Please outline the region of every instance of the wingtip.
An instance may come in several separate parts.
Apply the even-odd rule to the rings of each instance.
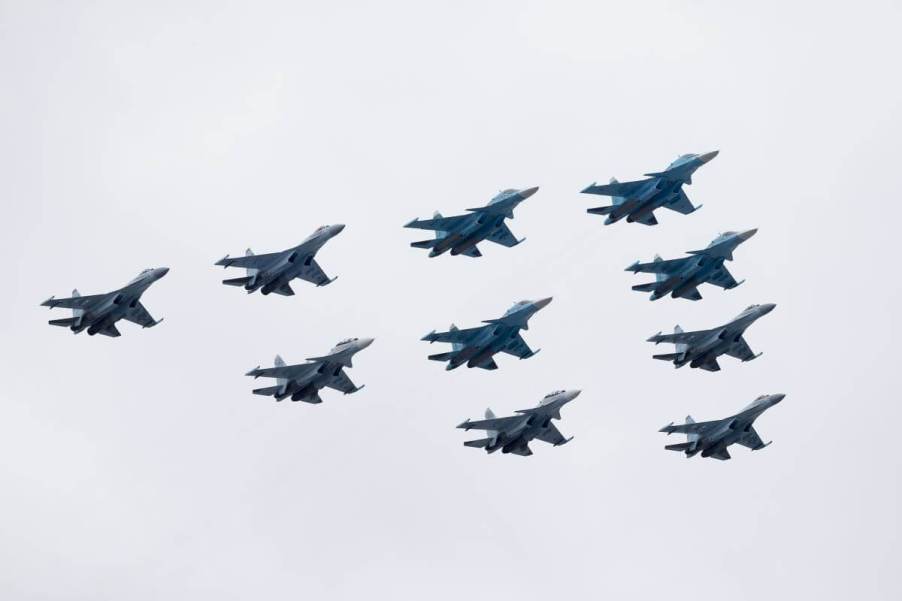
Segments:
[[[51,296],[40,304],[40,306],[45,306],[53,308],[52,307],[52,303],[55,298],[55,296]]]
[[[415,218],[409,221],[410,222],[405,223],[403,227],[407,228],[411,227],[417,223],[418,222],[418,218]]]
[[[228,261],[230,257],[231,256],[227,254],[221,259],[214,263],[214,265],[227,267],[228,265]]]
[[[470,419],[468,419],[456,426],[456,428],[465,429],[465,430],[469,430]]]
[[[659,342],[658,337],[659,337],[663,334],[660,330],[659,332],[654,335],[650,337],[645,341],[649,342],[653,342],[656,344],[660,343]]]
[[[672,433],[668,430],[674,425],[674,422],[670,422],[668,425],[660,429],[659,432],[667,433],[668,435]]]

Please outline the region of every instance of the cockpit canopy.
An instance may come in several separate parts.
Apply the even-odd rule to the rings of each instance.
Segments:
[[[349,344],[358,340],[358,338],[349,338],[339,342],[335,345],[336,347],[343,346]]]
[[[669,165],[668,168],[669,169],[683,165],[690,162],[699,156],[695,154],[685,154],[680,156]]]
[[[506,315],[512,314],[518,311],[524,307],[530,305],[533,301],[526,300],[522,300],[515,303],[506,313]]]
[[[566,391],[564,390],[557,390],[552,392],[545,395],[544,399],[548,399],[564,392]]]
[[[154,271],[152,268],[148,268],[141,271],[130,283],[133,283],[142,279],[147,275]]]
[[[515,189],[505,189],[500,191],[492,200],[491,203],[499,202],[513,195],[518,193],[519,191]]]
[[[727,231],[722,233],[721,233],[709,244],[709,248],[721,243],[728,239],[736,236],[738,232],[732,231]]]

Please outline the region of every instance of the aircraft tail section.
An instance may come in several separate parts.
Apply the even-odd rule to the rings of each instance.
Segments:
[[[689,442],[694,444],[699,439],[699,435],[697,432],[687,433],[687,439]],[[695,424],[696,422],[690,414],[686,416],[685,424]]]
[[[280,401],[285,396],[282,396],[284,388],[283,385],[276,385],[278,386],[273,386],[255,389],[252,392],[257,395],[268,396],[273,396]]]
[[[72,311],[73,318],[77,319],[80,323],[81,318],[84,314],[84,309],[80,308],[73,308]],[[78,298],[82,296],[77,289],[73,289],[72,294],[72,298]]]
[[[653,355],[653,358],[656,359],[670,362],[675,361],[682,359],[682,353],[668,353],[666,354],[657,354]]]
[[[664,449],[668,450],[682,452],[691,451],[694,446],[692,442],[685,442],[681,443],[666,445]]]
[[[286,364],[282,357],[277,354],[274,359],[274,367],[284,367]],[[288,383],[288,379],[284,378],[277,378],[277,383],[279,387],[281,387]]]
[[[656,281],[652,282],[646,283],[632,286],[632,290],[636,291],[645,292],[653,292],[657,290],[660,285],[660,281]]]
[[[485,438],[476,440],[466,441],[463,444],[468,447],[479,448],[486,448],[494,442],[494,438]]]
[[[441,238],[437,236],[441,233],[436,231],[437,235],[435,239],[431,239],[420,241],[412,242],[410,247],[418,248],[422,248],[427,249],[435,247],[438,242]]]
[[[435,232],[435,241],[439,240],[448,236],[449,232],[445,231],[437,230]],[[433,219],[442,219],[443,215],[439,211],[435,211],[433,215]]]

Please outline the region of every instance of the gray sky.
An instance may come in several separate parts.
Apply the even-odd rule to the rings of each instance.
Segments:
[[[11,600],[152,599],[697,599],[712,591],[738,599],[898,599],[901,595],[898,363],[900,288],[895,252],[899,226],[900,10],[898,3],[538,2],[220,3],[8,2],[0,2],[0,146],[5,282],[0,300],[0,597]],[[577,192],[595,180],[630,179],[664,167],[680,153],[716,150],[722,154],[698,173],[689,197],[706,207],[690,217],[664,211],[654,229],[622,223],[606,228],[584,210],[601,202]],[[731,292],[702,288],[703,302],[649,301],[629,287],[644,280],[622,271],[631,261],[703,247],[721,230],[760,227],[729,268],[746,284]],[[514,249],[486,246],[482,260],[427,256],[407,245],[423,235],[400,226],[439,209],[449,215],[483,203],[501,188],[535,186],[542,189],[519,208],[511,229],[528,242]],[[499,357],[500,369],[443,371],[419,336],[454,321],[463,327],[497,316],[516,300],[550,295],[556,300],[535,318],[525,340],[543,353],[527,361]],[[348,224],[318,257],[336,283],[320,290],[299,282],[295,298],[249,296],[218,283],[228,273],[211,264],[226,253],[275,251],[297,243],[322,223]],[[280,353],[290,362],[323,353],[347,336],[375,336],[349,375],[367,389],[350,397],[327,392],[321,406],[273,402],[253,395],[244,372]],[[534,457],[488,456],[460,445],[469,436],[453,426],[490,406],[501,415],[530,405],[557,388],[582,388],[559,427],[576,440],[561,449],[536,443]],[[143,299],[162,326],[144,331],[125,323],[121,339],[75,337],[45,320],[66,315],[37,306],[47,296],[108,291],[148,266],[173,269]],[[764,357],[745,366],[727,358],[715,375],[652,361],[647,336],[678,323],[690,330],[714,326],[759,301],[779,306],[749,331],[748,341]],[[758,431],[776,444],[757,454],[738,447],[731,462],[681,458],[656,430],[671,420],[720,418],[768,391],[789,395],[758,422]]]

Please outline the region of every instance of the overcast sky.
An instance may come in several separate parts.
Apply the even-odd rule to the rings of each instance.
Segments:
[[[31,2],[0,1],[0,137],[3,280],[0,308],[0,598],[11,600],[616,599],[896,599],[902,597],[899,321],[900,82],[902,8],[895,2],[371,2]],[[681,153],[721,150],[686,191],[703,210],[688,216],[661,210],[657,227],[621,223],[608,227],[584,210],[605,200],[578,194],[588,184],[660,170]],[[408,244],[425,236],[402,227],[408,220],[482,205],[503,187],[541,186],[519,209],[510,228],[527,242],[513,249],[483,244],[483,258],[428,257]],[[500,355],[498,371],[446,370],[425,356],[447,348],[418,341],[427,331],[498,317],[517,299],[555,297],[532,321],[524,339],[544,352],[526,361]],[[622,271],[631,262],[702,248],[721,231],[755,227],[760,233],[738,249],[730,271],[747,282],[731,292],[702,286],[703,301],[659,300],[629,290],[646,279]],[[349,336],[376,337],[348,374],[366,389],[349,397],[327,390],[319,407],[255,397],[245,371],[280,354],[291,363],[321,354]],[[269,252],[295,245],[324,222],[348,225],[316,258],[336,283],[319,289],[298,281],[295,297],[248,295],[219,281],[241,274],[212,266],[226,253]],[[548,391],[582,388],[558,427],[574,441],[557,449],[536,441],[530,458],[465,449],[458,423],[491,407],[501,415],[536,404]],[[74,336],[45,322],[68,314],[37,306],[47,297],[108,292],[155,265],[172,268],[142,299],[161,325],[148,331],[123,322],[121,338]],[[745,365],[726,357],[718,374],[653,362],[646,338],[660,330],[710,328],[764,301],[779,305],[746,334],[759,359]],[[758,453],[736,446],[730,462],[682,458],[657,429],[688,414],[705,421],[734,413],[762,393],[788,394],[755,425],[772,446]]]

